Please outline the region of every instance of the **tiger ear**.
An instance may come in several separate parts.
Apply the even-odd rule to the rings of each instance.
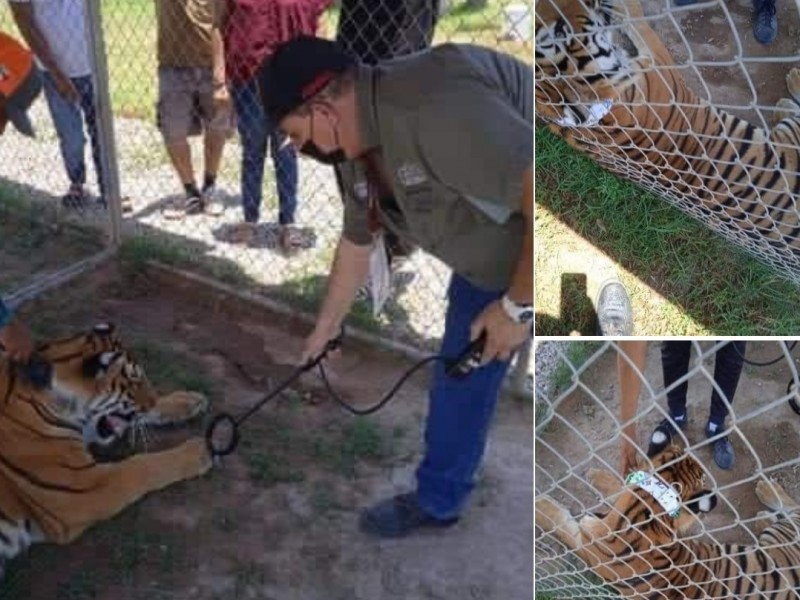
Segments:
[[[688,499],[685,504],[693,512],[697,514],[710,512],[717,506],[717,499],[715,494],[709,490],[701,490]]]

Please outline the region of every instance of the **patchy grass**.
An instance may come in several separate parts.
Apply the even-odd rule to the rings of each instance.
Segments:
[[[144,367],[150,381],[157,388],[167,388],[199,392],[210,398],[214,397],[219,395],[218,383],[207,375],[207,367],[195,358],[189,357],[173,349],[164,343],[143,338],[132,339],[131,348],[135,357]]]
[[[543,128],[536,128],[536,277],[537,335],[567,335],[574,331],[585,333],[592,318],[591,291],[602,283],[598,277],[605,269],[616,274],[627,287],[633,303],[636,335],[774,335],[794,333],[800,326],[800,315],[795,308],[798,288],[780,277],[776,271],[762,264],[672,205],[605,171],[589,159],[580,155]]]

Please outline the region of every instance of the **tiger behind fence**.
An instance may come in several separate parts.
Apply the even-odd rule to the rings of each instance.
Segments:
[[[785,79],[793,100],[783,98],[778,104],[780,121],[771,132],[720,110],[699,98],[687,85],[665,46],[647,23],[638,0],[539,0],[536,4],[535,50],[535,104],[537,117],[548,123],[549,129],[611,171],[657,193],[800,283],[800,217],[796,204],[800,188],[800,69],[792,68]]]
[[[614,475],[606,471],[590,470],[589,481],[603,493],[611,510],[603,516],[587,515],[578,520],[550,497],[538,496],[535,502],[535,521],[538,528],[554,535],[624,597],[652,600],[707,599],[753,600],[768,597],[772,600],[796,600],[800,589],[800,505],[787,495],[777,483],[760,480],[755,489],[756,495],[773,513],[759,513],[757,545],[723,544],[680,538],[695,522],[696,514],[713,510],[717,498],[704,488],[705,471],[695,459],[673,444],[652,460],[654,471],[662,481],[674,490],[680,508],[675,512],[669,511],[639,484],[621,485]],[[638,468],[648,469],[644,460]]]
[[[35,384],[0,351],[0,578],[5,562],[38,541],[67,544],[93,524],[111,517],[147,493],[179,481],[201,475],[210,469],[211,461],[202,438],[191,439],[174,448],[159,452],[136,454],[118,462],[97,462],[89,447],[106,447],[147,426],[185,422],[207,409],[207,400],[200,394],[179,391],[159,398],[150,385],[142,368],[122,346],[112,326],[102,323],[86,333],[41,344],[35,356],[51,366],[48,381]]]

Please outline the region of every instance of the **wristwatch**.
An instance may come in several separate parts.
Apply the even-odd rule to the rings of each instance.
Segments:
[[[503,295],[501,302],[502,307],[511,320],[519,324],[529,323],[534,318],[534,312],[533,305],[529,303],[521,304],[517,303],[510,299],[507,295]]]

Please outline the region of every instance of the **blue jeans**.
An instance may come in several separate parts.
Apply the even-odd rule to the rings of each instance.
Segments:
[[[294,223],[297,203],[298,172],[296,152],[290,144],[281,149],[283,138],[269,121],[263,111],[258,90],[257,80],[254,78],[247,82],[233,85],[231,91],[237,118],[237,124],[242,146],[241,190],[245,222],[255,222],[259,219],[267,144],[269,142],[276,175],[279,203],[279,223],[283,225]]]
[[[84,157],[85,145],[84,122],[91,141],[92,155],[98,179],[98,184],[101,196],[104,196],[105,188],[100,157],[100,147],[98,137],[92,77],[88,76],[71,78],[79,96],[78,104],[71,104],[58,93],[54,79],[48,71],[42,71],[43,79],[43,86],[50,113],[59,139],[61,155],[71,184],[83,186],[86,182],[86,169]]]
[[[465,378],[457,379],[446,376],[442,361],[437,361],[429,395],[429,407],[425,435],[426,450],[422,461],[417,470],[417,494],[420,507],[429,514],[442,520],[458,516],[474,486],[474,476],[484,453],[488,431],[494,412],[501,384],[509,366],[508,362],[495,360],[483,367],[475,369]],[[448,291],[448,305],[444,334],[440,354],[447,356],[457,356],[468,343],[471,323],[488,304],[501,297],[502,292],[490,292],[477,288],[460,276],[453,274]]]

